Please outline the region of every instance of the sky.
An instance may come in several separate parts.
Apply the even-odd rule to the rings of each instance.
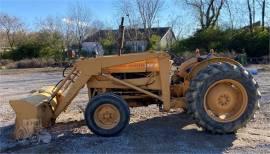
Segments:
[[[32,27],[37,19],[42,19],[52,15],[52,17],[57,16],[64,17],[67,13],[69,8],[74,2],[74,0],[0,0],[0,12],[8,13],[8,14],[16,16],[23,20],[28,26]],[[99,20],[105,23],[112,24],[111,26],[116,26],[114,22],[116,21],[115,16],[117,12],[116,3],[119,0],[78,0],[86,4],[89,9],[90,7],[90,12],[89,12],[94,20]],[[162,15],[159,20],[159,26],[167,26],[168,21],[169,22],[168,18],[177,13],[181,12],[176,10],[178,10],[174,3],[174,0],[166,0],[165,2],[166,4],[161,13]]]
[[[16,16],[20,18],[31,26],[37,19],[42,19],[47,17],[50,16],[55,17],[53,16],[58,16],[63,17],[67,14],[68,10],[74,1],[75,0],[0,0],[0,11],[12,15]],[[93,18],[98,18],[102,20],[110,20],[113,7],[113,1],[116,1],[114,0],[84,0],[84,3],[87,4],[91,11],[89,13],[93,14]]]
[[[66,17],[71,5],[75,2],[80,2],[90,9],[89,13],[93,21],[98,20],[104,23],[105,27],[117,28],[120,21],[120,16],[117,12],[116,4],[118,4],[119,0],[0,0],[0,11],[20,18],[30,30],[36,30],[37,22],[49,16],[52,17],[58,17],[62,18],[62,19]],[[190,9],[180,6],[179,1],[175,0],[164,0],[165,3],[162,10],[159,14],[158,19],[153,27],[161,26],[159,27],[170,26],[169,22],[174,18],[179,17],[178,23],[179,27],[174,27],[174,32],[177,33],[181,30],[184,35],[188,35],[195,31],[198,27],[198,23],[194,22],[196,17],[192,14]],[[248,20],[247,15],[240,14],[236,13],[238,24],[240,27],[246,25]],[[238,10],[239,6],[245,6],[240,3],[245,3],[245,0],[235,0],[235,6],[237,6],[236,10]],[[228,15],[224,14],[221,14],[226,16],[223,19],[227,20]],[[269,8],[266,14],[270,14]],[[270,19],[268,16],[267,20]]]

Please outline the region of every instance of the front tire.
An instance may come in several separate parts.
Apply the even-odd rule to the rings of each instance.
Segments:
[[[253,116],[255,111],[259,107],[258,101],[260,97],[260,94],[258,90],[258,84],[248,72],[242,68],[242,67],[226,63],[218,63],[214,64],[211,64],[206,68],[200,71],[195,78],[190,81],[190,87],[186,94],[186,96],[188,103],[188,109],[196,121],[198,125],[213,133],[229,133],[234,132],[238,129],[244,126]]]
[[[129,123],[130,116],[130,112],[129,108],[127,104],[122,98],[117,95],[110,93],[106,93],[94,97],[87,105],[85,112],[85,117],[86,123],[89,129],[97,135],[106,137],[115,136],[122,132],[124,129]]]

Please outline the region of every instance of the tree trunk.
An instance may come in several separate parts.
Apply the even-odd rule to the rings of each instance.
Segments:
[[[256,21],[255,20],[256,15],[255,6],[255,0],[253,0],[252,3],[252,17],[253,25]]]
[[[251,33],[253,30],[253,23],[252,20],[253,22],[252,17],[252,11],[250,3],[250,0],[247,0],[247,3],[249,15],[249,28]]]
[[[263,0],[262,7],[262,27],[264,31],[265,25],[265,19],[264,21],[265,17],[265,10],[266,0]]]
[[[9,30],[8,29],[6,33],[8,41],[8,42],[10,46],[10,47],[13,51],[14,43],[14,39],[10,37],[13,37],[11,36],[12,34],[11,35]]]

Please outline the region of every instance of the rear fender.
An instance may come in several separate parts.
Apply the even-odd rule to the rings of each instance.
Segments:
[[[189,80],[189,81],[198,74],[199,71],[205,68],[210,64],[212,64],[220,62],[233,64],[238,66],[243,67],[240,63],[232,59],[224,57],[217,57],[209,59],[208,59],[201,62],[197,63],[192,67],[190,72],[184,77],[185,80]]]
[[[190,72],[185,75],[184,77],[183,90],[183,92],[184,96],[186,92],[189,88],[189,84],[192,79],[197,75],[199,71],[205,68],[210,64],[212,64],[220,62],[233,64],[238,66],[243,67],[240,63],[232,59],[224,57],[216,57],[214,58],[208,59],[201,62],[196,63],[191,67]]]

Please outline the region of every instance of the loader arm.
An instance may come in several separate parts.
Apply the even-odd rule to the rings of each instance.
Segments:
[[[79,93],[80,89],[82,89],[87,82],[93,75],[96,75],[101,72],[99,71],[101,70],[100,67],[95,67],[96,63],[95,61],[89,61],[88,60],[87,65],[84,65],[83,62],[79,61],[74,66],[71,72],[62,82],[59,87],[57,87],[56,91],[53,92],[56,93],[57,93],[63,89],[64,93],[62,93],[62,99],[58,99],[57,105],[55,110],[54,113],[54,119],[56,119],[63,110],[65,110],[72,101],[77,95]],[[94,66],[94,67],[89,68],[86,66]],[[85,66],[86,67],[88,68],[86,70]],[[54,95],[51,96],[54,97]]]

